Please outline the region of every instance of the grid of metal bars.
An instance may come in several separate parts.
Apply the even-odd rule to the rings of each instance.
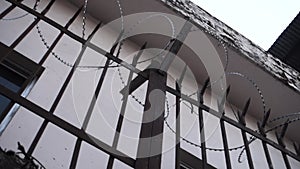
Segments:
[[[113,146],[110,146],[93,136],[86,133],[85,130],[101,88],[111,61],[115,62],[128,69],[131,73],[128,79],[128,93],[131,93],[143,83],[148,80],[148,99],[149,91],[156,89],[160,89],[173,95],[176,96],[176,115],[179,119],[180,109],[180,99],[186,100],[199,108],[199,116],[200,132],[205,127],[203,123],[203,112],[210,112],[217,115],[220,111],[223,114],[220,119],[222,138],[224,149],[224,156],[226,160],[226,166],[228,169],[232,168],[231,165],[225,124],[229,124],[241,130],[242,135],[246,151],[249,168],[254,168],[249,145],[249,141],[246,136],[246,133],[251,135],[261,140],[269,168],[273,168],[272,161],[268,150],[268,146],[272,146],[281,152],[287,169],[291,168],[287,156],[291,157],[300,162],[300,156],[285,148],[284,142],[282,141],[287,127],[287,123],[283,128],[281,133],[277,134],[278,143],[267,138],[264,129],[268,116],[260,123],[258,123],[259,133],[251,129],[246,126],[245,117],[250,101],[247,102],[242,112],[239,112],[239,121],[237,122],[225,116],[222,107],[222,100],[220,103],[218,112],[203,103],[203,97],[206,87],[199,89],[198,100],[195,100],[181,93],[178,83],[174,89],[166,85],[165,81],[161,81],[162,79],[166,80],[166,76],[157,70],[153,70],[141,71],[134,67],[135,61],[130,65],[113,55],[114,51],[114,46],[111,51],[105,51],[89,41],[95,33],[100,28],[101,23],[98,24],[87,40],[80,37],[68,30],[69,26],[73,23],[75,19],[79,14],[82,8],[79,8],[74,15],[65,26],[61,26],[53,20],[45,16],[56,0],[51,0],[45,9],[40,13],[26,6],[19,1],[11,0],[7,0],[12,5],[0,14],[0,19],[17,7],[33,15],[37,18],[15,41],[9,48],[12,51],[36,25],[41,20],[60,30],[60,34],[56,38],[48,50],[39,63],[39,68],[35,73],[40,72],[43,64],[63,35],[67,35],[83,45],[83,49],[77,58],[74,66],[69,73],[54,102],[49,111],[22,97],[17,93],[15,93],[0,85],[0,94],[1,94],[24,107],[44,119],[44,120],[29,149],[27,154],[32,154],[37,144],[45,130],[46,126],[51,123],[77,137],[77,138],[71,161],[70,168],[76,168],[76,164],[80,148],[83,141],[110,155],[107,168],[112,168],[114,159],[118,159],[132,168],[160,168],[161,154],[153,157],[134,159],[116,149],[118,141],[118,135],[115,135]],[[105,56],[107,59],[100,78],[86,117],[85,118],[82,128],[80,129],[56,116],[53,114],[67,87],[81,58],[82,54],[87,47]],[[163,116],[150,124],[143,124],[140,136],[140,138],[158,134],[162,132],[163,122]],[[176,169],[180,168],[180,120],[176,121],[176,140],[178,143],[176,146]],[[202,164],[201,168],[207,168],[206,145],[203,141],[201,144]],[[181,44],[176,42],[169,50],[175,54],[180,50]],[[122,111],[120,114],[116,131],[120,131],[122,126]],[[139,75],[133,80],[131,80],[133,72]],[[157,146],[161,146],[162,142],[152,143]],[[204,141],[204,136],[203,131],[200,135]],[[224,99],[229,92],[229,89],[224,95]],[[157,83],[157,79],[160,79],[161,83]],[[151,127],[152,131],[148,132]],[[146,108],[147,106],[147,98],[146,100]],[[127,104],[125,99],[124,104]]]

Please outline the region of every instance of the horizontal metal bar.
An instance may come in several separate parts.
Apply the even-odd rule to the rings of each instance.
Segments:
[[[136,161],[125,154],[115,149],[91,135],[88,134],[81,129],[76,128],[75,126],[50,113],[46,110],[42,108],[34,103],[26,99],[6,88],[0,84],[0,94],[1,94],[15,102],[19,104],[23,107],[29,110],[39,116],[47,120],[57,126],[73,135],[77,136],[84,141],[90,144],[108,154],[118,159],[128,165],[132,167],[134,167]]]

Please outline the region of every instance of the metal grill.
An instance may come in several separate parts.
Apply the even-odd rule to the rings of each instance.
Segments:
[[[182,101],[186,101],[192,105],[198,107],[198,111],[199,131],[204,130],[205,126],[203,120],[204,113],[208,113],[219,115],[223,146],[221,150],[224,154],[226,168],[232,168],[231,161],[230,151],[232,151],[228,144],[226,125],[230,125],[240,130],[243,141],[243,145],[239,149],[244,149],[246,155],[249,168],[254,168],[254,163],[251,156],[251,150],[249,145],[256,139],[261,141],[263,148],[266,162],[269,168],[274,168],[270,153],[268,147],[270,146],[280,151],[285,164],[286,168],[291,168],[288,157],[300,161],[300,153],[298,145],[295,144],[295,153],[287,149],[285,145],[284,138],[287,129],[291,121],[287,121],[278,127],[282,130],[276,134],[277,142],[267,138],[266,134],[272,130],[265,128],[269,120],[270,110],[265,113],[263,120],[257,122],[258,131],[255,131],[247,126],[247,120],[245,119],[251,99],[249,99],[241,110],[237,115],[238,119],[237,121],[227,117],[223,107],[227,96],[230,92],[230,86],[226,91],[223,96],[218,105],[218,110],[215,110],[205,103],[203,98],[210,83],[209,78],[202,87],[199,87],[197,99],[194,99],[182,93],[181,94],[180,81],[175,84],[175,88],[167,85],[167,77],[166,73],[158,69],[148,69],[141,71],[135,67],[142,52],[139,52],[134,58],[132,63],[128,63],[117,56],[119,53],[115,55],[117,47],[121,42],[117,40],[109,52],[92,43],[91,39],[101,26],[101,22],[97,25],[87,39],[85,39],[71,32],[68,28],[80,14],[84,6],[78,9],[74,15],[64,27],[55,21],[46,16],[47,13],[55,2],[55,0],[51,0],[49,4],[40,13],[19,1],[11,0],[6,1],[12,4],[0,14],[0,20],[16,8],[20,8],[36,18],[26,29],[2,54],[4,57],[0,58],[0,62],[13,50],[39,22],[43,21],[57,29],[60,32],[51,45],[47,47],[47,51],[39,62],[37,68],[31,78],[33,78],[43,70],[42,66],[49,56],[53,55],[53,50],[64,35],[80,43],[82,46],[81,52],[77,57],[74,65],[69,65],[68,63],[56,56],[62,63],[71,68],[50,109],[48,110],[21,96],[20,93],[15,93],[0,84],[0,94],[6,97],[44,119],[26,154],[31,156],[36,148],[38,143],[45,132],[46,127],[51,123],[76,137],[76,141],[69,168],[76,168],[78,158],[82,143],[85,142],[109,155],[107,164],[107,168],[112,168],[116,159],[133,168],[152,168],[161,168],[161,154],[153,156],[134,159],[116,149],[120,138],[118,134],[121,130],[126,106],[129,96],[144,83],[148,81],[146,100],[144,106],[144,112],[155,114],[155,111],[147,111],[151,106],[165,108],[164,101],[166,97],[166,93],[173,95],[176,99],[176,127],[173,131],[176,135],[175,168],[184,168],[183,158],[193,161],[193,158],[187,156],[181,149],[181,141],[188,141],[180,136],[180,107]],[[79,63],[86,49],[90,49],[106,57],[105,65],[97,68],[102,70],[97,86],[80,130],[72,124],[54,115],[54,113],[74,75],[75,70],[79,67]],[[121,111],[118,118],[117,124],[112,146],[85,132],[97,100],[100,97],[106,97],[100,95],[104,81],[107,76],[107,70],[119,67],[125,68],[130,72],[126,86],[121,93],[123,93],[123,99]],[[165,121],[164,114],[160,114],[158,118],[148,123],[143,123],[140,134],[140,138],[151,137],[162,134]],[[161,151],[162,143],[162,138],[148,142],[139,142],[138,147],[138,154],[145,150],[150,152],[153,147]],[[211,168],[207,161],[207,154],[208,148],[205,141],[201,141],[201,143],[197,144],[201,152],[199,168]],[[183,44],[177,39],[173,39],[167,49],[176,55]],[[158,96],[155,105],[151,105],[149,96],[152,91],[158,89],[164,94]],[[187,35],[192,26],[188,21],[182,29],[180,33]],[[173,59],[166,59],[163,63],[167,67]],[[1,116],[1,120],[8,114],[9,110],[5,110]],[[205,140],[205,136],[204,132],[200,132],[200,140]],[[146,43],[141,47],[141,51],[146,48]],[[147,114],[143,113],[143,118],[147,118]],[[247,135],[251,136],[249,141]],[[137,77],[133,78],[136,73]]]

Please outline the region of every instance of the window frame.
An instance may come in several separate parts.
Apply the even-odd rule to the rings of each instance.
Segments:
[[[21,77],[25,79],[19,89],[16,93],[25,98],[26,97],[28,96],[31,90],[36,82],[43,72],[45,68],[43,66],[36,63],[20,53],[10,48],[1,42],[0,43],[0,53],[1,51],[0,60],[0,66],[4,66],[5,67],[11,71],[11,73],[15,73],[19,75]],[[1,113],[0,111],[0,137],[20,107],[20,105],[12,101],[11,101]]]

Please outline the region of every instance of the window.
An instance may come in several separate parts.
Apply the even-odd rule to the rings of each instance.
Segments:
[[[22,85],[25,81],[25,78],[22,77],[16,73],[12,71],[8,68],[1,64],[0,65],[0,84],[16,93],[19,91],[22,86]],[[5,111],[6,107],[10,104],[11,101],[7,98],[1,95],[0,96],[0,114]]]
[[[0,50],[1,54],[0,59],[0,84],[8,89],[25,97],[29,94],[29,92],[33,86],[33,85],[43,70],[43,68],[39,68],[39,65],[35,63],[21,54],[15,51],[9,51],[9,47],[1,43],[0,44]],[[0,136],[4,130],[20,106],[16,104],[6,97],[0,94]]]

